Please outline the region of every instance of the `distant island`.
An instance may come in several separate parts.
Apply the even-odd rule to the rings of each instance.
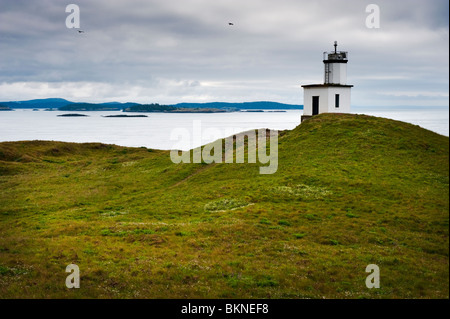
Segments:
[[[295,110],[303,109],[303,105],[297,105],[285,104],[276,102],[264,101],[259,101],[255,102],[246,102],[238,103],[220,102],[198,103],[181,103],[172,105],[179,108],[207,108],[228,109],[237,111],[242,110],[250,110],[254,109],[259,110],[286,110],[290,109]]]
[[[89,115],[82,114],[72,113],[70,114],[66,114],[56,115],[59,117],[86,117]]]
[[[1,105],[7,106],[14,109],[25,109],[30,108],[28,109],[47,108],[58,108],[72,103],[74,103],[67,100],[59,98],[50,98],[46,99],[38,99],[23,101],[18,101],[0,102]]]
[[[151,104],[145,104],[143,105],[134,105],[130,107],[124,109],[123,112],[153,112],[176,113],[220,113],[229,112],[231,111],[223,109],[215,108],[182,108],[169,105]]]
[[[131,102],[122,103],[118,102],[92,103],[78,102],[74,102],[59,98],[50,98],[46,99],[38,99],[23,101],[18,101],[0,102],[2,106],[12,109],[39,109],[69,111],[114,111],[137,112],[164,112],[187,113],[204,113],[233,112],[243,110],[298,110],[303,109],[303,105],[294,105],[268,101],[246,102],[239,103],[223,102],[193,103],[182,103],[167,105],[161,105],[157,103],[149,104],[143,104]]]
[[[4,105],[0,105],[0,111],[11,111],[13,110],[9,107]]]
[[[129,117],[136,118],[149,117],[146,115],[127,115],[121,114],[119,115],[109,115],[103,116],[101,117],[112,118],[127,118]]]
[[[167,112],[176,110],[176,108],[172,106],[165,105],[161,105],[156,103],[152,104],[137,104],[123,109],[123,112]]]
[[[175,113],[219,113],[234,112],[234,110],[229,110],[214,108],[179,108],[172,111],[170,112]]]
[[[59,107],[58,110],[63,111],[119,111],[122,109],[119,107],[102,104],[82,103],[74,103],[61,107]]]

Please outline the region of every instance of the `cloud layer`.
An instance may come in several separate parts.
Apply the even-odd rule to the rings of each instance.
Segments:
[[[355,85],[353,96],[353,105],[448,105],[449,43],[448,0],[431,0],[376,1],[381,11],[381,29],[368,29],[365,23],[368,13],[364,12],[369,2],[358,0],[321,0],[315,1],[281,0],[277,1],[265,0],[148,0],[120,1],[116,0],[76,1],[81,11],[81,28],[85,33],[66,28],[66,4],[56,0],[34,1],[18,1],[0,0],[0,101],[32,98],[61,97],[78,101],[125,101],[169,103],[187,102],[268,100],[302,105],[302,84],[323,82],[322,51],[332,50],[333,41],[337,40],[342,50],[349,51],[348,82]]]

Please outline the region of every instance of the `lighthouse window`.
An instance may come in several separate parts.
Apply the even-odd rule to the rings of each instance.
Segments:
[[[338,108],[339,108],[340,96],[339,94],[335,94],[335,107]]]

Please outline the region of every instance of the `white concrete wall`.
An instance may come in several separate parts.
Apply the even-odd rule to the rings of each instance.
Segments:
[[[329,87],[325,90],[327,90],[327,94],[328,96],[327,100],[329,101],[328,108],[327,112],[332,113],[350,113],[351,109],[351,88],[341,87]],[[335,108],[335,97],[336,93],[340,95],[340,104],[339,108]]]
[[[312,97],[315,96],[319,96],[319,114],[321,113],[328,112],[328,98],[329,96],[326,88],[304,88],[304,106],[303,115],[312,115]]]
[[[331,86],[329,87],[304,88],[304,104],[303,115],[312,115],[312,96],[319,96],[319,113],[350,113],[351,93],[351,87],[335,87]],[[335,94],[340,94],[340,108],[335,108]]]
[[[338,83],[344,85],[348,84],[347,83],[347,64],[345,63],[339,63],[339,76]]]
[[[331,72],[330,71],[330,76],[329,83],[332,84],[339,84],[346,85],[347,77],[347,64],[345,63],[330,63],[329,67]]]

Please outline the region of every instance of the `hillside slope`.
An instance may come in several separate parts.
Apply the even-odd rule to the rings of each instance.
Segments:
[[[294,130],[281,132],[279,139],[279,169],[274,175],[259,175],[259,164],[172,164],[168,152],[93,143],[87,144],[36,141],[0,143],[0,296],[4,298],[74,298],[426,298],[449,298],[449,139],[416,126],[396,121],[360,115],[322,114],[301,124]],[[80,267],[82,289],[67,289],[65,267],[73,262]],[[381,289],[366,289],[367,264],[378,264],[381,274]]]

